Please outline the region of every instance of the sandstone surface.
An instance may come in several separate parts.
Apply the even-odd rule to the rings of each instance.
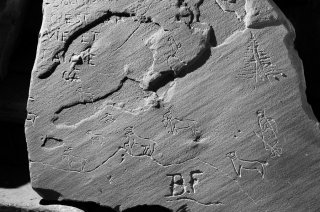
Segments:
[[[319,159],[320,155],[320,136],[319,125],[306,101],[303,66],[294,48],[295,33],[291,24],[271,0],[80,0],[45,0],[43,4],[44,18],[39,37],[39,44],[30,87],[26,128],[32,186],[44,199],[92,202],[122,210],[139,205],[160,205],[175,210],[188,207],[191,211],[316,211],[320,209]]]

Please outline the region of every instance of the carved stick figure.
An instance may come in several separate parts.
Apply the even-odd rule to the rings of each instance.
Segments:
[[[267,162],[262,162],[255,160],[243,160],[238,158],[235,151],[232,151],[226,154],[226,156],[230,158],[237,176],[241,177],[242,175],[242,171],[243,169],[248,170],[256,171],[260,173],[262,178],[264,178],[264,172],[265,174],[264,167],[265,166],[269,165],[268,164]]]

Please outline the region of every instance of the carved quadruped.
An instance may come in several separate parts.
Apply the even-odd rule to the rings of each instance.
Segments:
[[[252,160],[248,160],[240,159],[237,155],[235,151],[231,151],[226,154],[227,157],[230,158],[232,164],[235,172],[238,177],[241,178],[242,176],[242,172],[243,170],[256,171],[260,174],[262,179],[265,177],[265,167],[269,164],[265,161]]]

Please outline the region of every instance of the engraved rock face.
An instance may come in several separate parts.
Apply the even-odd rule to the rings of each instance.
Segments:
[[[37,57],[32,74],[26,123],[26,135],[29,155],[32,187],[45,199],[51,199],[93,202],[110,207],[124,209],[144,204],[159,205],[175,210],[208,211],[296,211],[307,211],[312,204],[320,205],[316,199],[303,192],[311,188],[319,191],[319,184],[310,179],[317,179],[315,163],[318,159],[320,131],[306,101],[302,62],[293,48],[294,30],[289,22],[271,0],[144,0],[44,0],[43,5],[44,17],[39,39]]]

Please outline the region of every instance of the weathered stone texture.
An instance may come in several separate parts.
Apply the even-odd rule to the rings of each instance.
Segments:
[[[305,99],[305,87],[302,64],[293,47],[295,34],[292,26],[271,0],[138,0],[44,0],[43,5],[44,17],[39,39],[37,57],[32,74],[26,128],[32,186],[39,194],[48,199],[91,201],[104,205],[123,209],[143,204],[154,204],[176,209],[185,205],[193,211],[305,211],[313,207],[319,208],[318,184],[319,127]]]

